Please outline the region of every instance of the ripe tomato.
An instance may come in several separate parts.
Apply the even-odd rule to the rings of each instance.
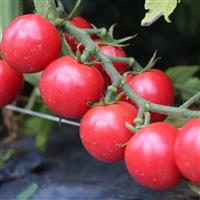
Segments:
[[[70,56],[64,56],[59,58],[53,62],[46,68],[42,74],[40,82],[40,89],[41,95],[48,108],[59,115],[63,117],[70,118],[76,118],[81,116],[90,108],[87,104],[88,101],[94,102],[98,101],[104,91],[104,82],[103,78],[99,72],[94,68],[81,64],[77,60]]]
[[[126,55],[124,51],[121,47],[117,47],[109,45],[104,45],[100,44],[99,47],[100,47],[100,51],[105,54],[109,56],[118,57],[126,57]],[[114,62],[112,63],[119,73],[122,74],[127,71],[128,71],[128,65],[126,63],[118,62]],[[111,79],[110,78],[107,74],[103,68],[101,64],[95,64],[94,66],[100,71],[104,78],[106,83],[109,85],[111,83]],[[96,40],[94,41],[98,42],[101,40]]]
[[[193,119],[189,121],[182,127],[182,128],[179,133],[175,144],[175,156],[176,162],[182,174],[193,183],[199,185],[200,185],[200,119]]]
[[[28,15],[23,15],[19,17],[12,21],[5,31],[3,36],[2,43],[2,54],[3,58],[9,65],[17,70],[17,71],[25,73],[30,73],[37,72],[42,70],[51,62],[56,59],[60,51],[61,47],[61,42],[58,31],[56,29],[49,21],[41,16],[34,14],[26,14]]]
[[[69,21],[70,23],[78,28],[85,29],[91,29],[92,27],[90,23],[85,19],[79,16],[76,16],[74,17],[70,20]],[[70,46],[73,52],[76,52],[77,51],[77,47],[79,43],[74,37],[67,33],[65,33],[65,36],[66,40]],[[82,50],[84,49],[82,45]]]
[[[80,135],[83,145],[89,153],[93,157],[101,161],[108,162],[113,162],[125,159],[124,158],[124,153],[125,147],[120,146],[124,144],[131,138],[133,134],[126,128],[125,123],[126,122],[132,123],[137,114],[137,109],[133,106],[125,102],[119,102],[116,104],[95,107],[89,110],[83,117],[80,128]]]
[[[148,101],[162,105],[170,106],[173,104],[174,98],[174,89],[173,84],[169,77],[163,72],[159,70],[155,69],[153,69],[137,75],[129,75],[127,78],[127,82],[130,87],[140,96]],[[162,114],[156,113],[151,113],[151,122],[163,121],[166,117],[167,116]],[[126,100],[128,103],[132,102],[131,100],[124,96],[121,100]]]
[[[148,188],[160,190],[167,189],[174,187],[182,181],[182,177],[176,165],[174,157],[174,145],[178,131],[177,129],[173,127],[169,124],[162,122],[156,122],[158,123],[151,124],[138,131],[131,139],[128,143],[125,153],[125,160],[126,166],[131,176],[140,184]]]
[[[0,61],[0,107],[3,107],[8,104],[14,101],[21,90],[23,86],[23,75],[20,73],[12,69],[5,61],[1,60]]]

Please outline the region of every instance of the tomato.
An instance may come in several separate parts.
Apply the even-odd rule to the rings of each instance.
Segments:
[[[78,28],[85,29],[91,29],[92,27],[90,23],[85,19],[79,16],[76,16],[74,17],[70,20],[69,21],[71,24]],[[65,33],[65,36],[66,40],[70,46],[73,52],[76,52],[77,51],[77,47],[79,43],[74,37],[67,33]],[[83,52],[84,47],[83,49],[83,46],[81,48]]]
[[[20,72],[26,73],[30,73],[37,72],[42,70],[50,63],[57,58],[61,48],[61,42],[58,31],[56,29],[48,20],[41,16],[34,14],[26,14],[28,15],[23,15],[17,18],[13,21],[10,24],[6,29],[3,36],[2,43],[2,54],[3,58],[9,65],[15,69]]]
[[[105,54],[109,56],[118,57],[126,57],[126,55],[124,51],[121,47],[117,47],[109,45],[104,45],[100,44],[99,47],[100,47],[100,51]],[[118,62],[114,62],[112,63],[119,73],[122,74],[127,71],[128,71],[128,65],[126,63]],[[100,71],[103,76],[105,80],[105,81],[108,85],[111,84],[111,80],[109,76],[108,76],[106,72],[103,68],[101,64],[95,64],[94,66]],[[96,40],[94,41],[98,42],[101,40]]]
[[[131,139],[128,143],[125,153],[125,160],[126,166],[130,174],[136,182],[148,188],[160,190],[172,188],[181,182],[182,178],[181,174],[178,169],[175,162],[174,155],[174,144],[177,136],[178,130],[169,124],[162,122],[158,122],[149,125],[139,130]]]
[[[170,106],[173,104],[174,98],[174,89],[173,84],[169,77],[163,72],[159,70],[155,69],[153,69],[137,75],[129,75],[126,80],[127,80],[128,85],[140,96],[145,99],[151,102],[162,105]],[[166,117],[167,116],[162,114],[156,113],[151,113],[151,122],[163,121]],[[123,97],[122,100],[126,100],[128,103],[132,102],[131,100],[126,98],[127,97]]]
[[[182,128],[179,133],[175,144],[175,156],[176,162],[182,174],[193,183],[199,185],[200,185],[200,118],[196,119],[192,119],[187,122]]]
[[[110,105],[100,106],[95,107],[89,110],[83,117],[80,127],[80,134],[81,140],[83,145],[90,155],[97,159],[101,161],[108,162],[112,162],[119,161],[124,159],[124,155],[125,147],[121,146],[128,142],[128,140],[132,137],[133,133],[128,130],[125,125],[126,122],[132,123],[137,114],[137,109],[133,106],[125,102],[118,102],[120,103]]]
[[[20,73],[12,69],[5,61],[1,60],[0,61],[0,107],[3,107],[11,103],[15,100],[17,96],[20,92],[23,86],[23,75]]]
[[[48,108],[59,115],[63,117],[70,118],[76,118],[81,116],[89,109],[88,102],[95,102],[99,100],[103,93],[105,87],[103,78],[99,72],[94,68],[85,65],[78,62],[77,60],[70,56],[64,56],[59,58],[53,62],[46,68],[42,74],[40,81],[40,89],[41,95]]]

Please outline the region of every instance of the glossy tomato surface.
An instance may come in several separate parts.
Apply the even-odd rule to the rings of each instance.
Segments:
[[[11,103],[15,100],[17,96],[20,92],[23,86],[23,75],[20,73],[12,69],[5,61],[1,60],[0,61],[0,107],[3,107]]]
[[[104,91],[104,82],[103,78],[99,72],[95,68],[89,67],[80,63],[72,57],[68,56],[64,56],[59,58],[53,62],[46,68],[42,74],[40,81],[40,89],[41,95],[44,101],[49,108],[51,110],[56,113],[60,116],[68,118],[76,118],[81,116],[89,109],[88,102],[95,102],[99,100],[102,95]]]
[[[124,158],[124,152],[125,148],[123,145],[128,142],[128,141],[133,135],[125,126],[126,122],[132,123],[137,114],[137,109],[133,106],[125,102],[119,102],[119,103],[111,105],[102,106],[98,106],[91,109],[83,116],[81,123],[80,130],[80,134],[81,140],[83,145],[90,155],[97,159],[101,161],[108,162],[113,162],[125,159]]]
[[[109,45],[104,45],[100,44],[99,47],[100,47],[100,51],[105,54],[109,56],[118,57],[126,57],[125,51],[120,47],[117,47]],[[118,62],[114,62],[112,63],[119,73],[122,74],[127,71],[128,71],[128,65],[126,63]],[[98,64],[93,65],[100,71],[104,78],[106,83],[109,84],[111,84],[111,80],[103,68],[102,65]],[[96,40],[94,41],[98,42],[101,40]]]
[[[174,89],[173,84],[171,80],[165,73],[161,71],[156,69],[153,69],[137,75],[129,75],[127,78],[127,82],[130,87],[140,96],[145,99],[151,102],[162,105],[170,106],[173,104],[174,100]],[[151,113],[151,122],[163,121],[166,117],[166,115],[164,115],[157,113]],[[123,96],[122,100],[126,100],[128,103],[132,102],[131,100],[124,97]]]
[[[126,166],[130,174],[135,181],[147,188],[160,190],[169,189],[174,187],[182,181],[182,177],[175,162],[174,153],[174,146],[178,131],[177,129],[166,123],[162,122],[158,122],[149,125],[144,128],[140,129],[131,139],[128,143],[125,153],[125,160]]]
[[[17,70],[17,71],[25,73],[30,73],[37,72],[42,70],[51,62],[56,59],[60,51],[61,47],[61,42],[58,31],[56,29],[48,20],[41,16],[34,14],[26,14],[28,15],[23,15],[17,18],[13,21],[10,24],[6,29],[3,36],[2,43],[2,54],[3,58],[9,65]]]
[[[92,27],[90,23],[85,19],[79,16],[76,16],[74,17],[70,20],[69,21],[71,24],[78,28],[85,29],[91,29]],[[66,40],[70,46],[73,52],[76,52],[77,48],[77,47],[79,43],[74,37],[67,33],[65,33],[65,36]],[[85,48],[81,47],[82,50]]]
[[[175,156],[177,164],[182,174],[193,183],[199,185],[200,185],[200,118],[198,119],[193,119],[188,121],[181,129],[178,135],[175,146]]]

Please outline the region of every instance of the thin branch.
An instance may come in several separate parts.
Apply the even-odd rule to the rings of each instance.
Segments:
[[[180,106],[178,107],[181,108],[187,108],[191,106],[192,104],[198,100],[200,100],[200,92],[198,93],[193,96]]]
[[[80,127],[80,123],[69,120],[63,119],[61,119],[58,117],[46,114],[37,112],[30,110],[22,108],[12,105],[8,105],[2,109],[6,109],[14,111],[25,114],[37,117],[48,120],[56,122],[60,122],[71,125]]]
[[[77,1],[73,9],[69,15],[68,16],[69,20],[70,19],[75,15],[81,4],[82,0],[77,0]]]

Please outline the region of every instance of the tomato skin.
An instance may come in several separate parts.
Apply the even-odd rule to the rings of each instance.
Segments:
[[[85,29],[91,29],[92,27],[90,23],[85,19],[79,16],[76,16],[74,17],[70,20],[69,21],[71,24],[78,28]],[[75,52],[77,51],[77,47],[79,43],[74,37],[67,33],[64,33],[66,40],[70,46],[72,51]],[[83,51],[84,48],[81,44],[81,50]]]
[[[20,92],[23,86],[23,75],[20,73],[12,69],[5,61],[1,60],[0,61],[0,107],[3,107],[11,103],[15,100],[17,96]]]
[[[170,78],[163,72],[157,69],[153,69],[137,75],[129,75],[126,80],[127,80],[128,85],[140,96],[145,99],[151,102],[162,105],[170,106],[173,104],[174,100],[174,89],[173,84]],[[163,121],[166,117],[166,115],[151,112],[151,122]],[[132,101],[124,96],[122,99],[130,103]]]
[[[127,146],[125,152],[125,160],[126,166],[130,174],[134,180],[145,187],[152,189],[161,190],[173,188],[181,182],[182,178],[181,174],[178,169],[175,162],[174,155],[174,145],[178,131],[177,129],[173,127],[169,124],[162,122],[158,122],[149,125],[140,130],[132,137]]]
[[[186,123],[180,130],[179,135],[178,133],[177,139],[175,145],[175,156],[176,162],[182,174],[193,183],[199,185],[200,185],[200,120],[199,118],[197,119],[192,119],[187,122]]]
[[[63,117],[70,118],[77,118],[83,115],[89,108],[87,104],[88,101],[94,102],[98,101],[104,91],[105,86],[103,78],[99,72],[94,68],[85,65],[78,62],[77,60],[70,56],[64,56],[59,58],[53,62],[46,68],[42,74],[40,81],[40,89],[41,95],[46,105],[54,112]]]
[[[61,47],[61,42],[59,34],[55,27],[46,19],[44,17],[34,14],[26,14],[28,15],[23,15],[19,17],[12,21],[5,31],[2,40],[2,55],[4,60],[12,67],[18,71],[24,73],[29,73],[38,72],[42,70],[51,62],[56,59],[60,51]]]
[[[133,135],[125,126],[125,122],[132,123],[137,114],[137,109],[133,106],[125,102],[119,102],[115,104],[103,106],[98,106],[90,109],[83,117],[80,128],[80,134],[81,140],[83,145],[90,155],[97,159],[101,161],[108,162],[114,162],[119,161],[124,159],[124,155],[125,147],[119,146],[126,143]]]
[[[104,45],[100,44],[99,47],[100,47],[100,51],[105,54],[109,56],[118,57],[126,57],[125,51],[120,47],[117,47],[109,45]],[[128,71],[128,65],[126,63],[118,62],[113,62],[112,64],[120,74],[122,74],[127,71]],[[111,80],[109,76],[108,76],[106,72],[103,68],[101,64],[95,64],[94,66],[99,70],[104,78],[107,85],[111,84]],[[94,41],[98,42],[101,40],[96,40]]]

